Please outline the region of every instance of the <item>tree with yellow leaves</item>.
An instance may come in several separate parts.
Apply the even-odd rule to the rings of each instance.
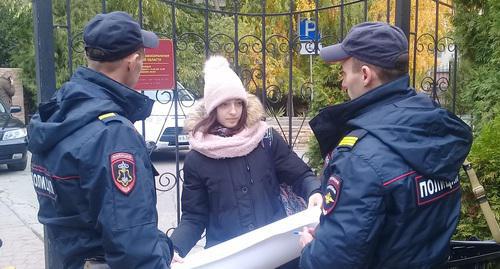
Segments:
[[[448,37],[453,29],[451,21],[453,10],[450,3],[440,1],[428,0],[411,0],[410,38],[409,42],[410,62],[410,73],[416,88],[422,90],[422,82],[425,76],[430,76],[434,66],[447,65],[448,56],[453,53],[455,48],[452,40]],[[370,3],[368,10],[368,20],[385,21],[394,24],[395,20],[394,16],[390,16],[387,20],[387,14],[395,14],[396,0],[383,1],[385,0],[377,0]],[[436,50],[438,55],[435,58]]]

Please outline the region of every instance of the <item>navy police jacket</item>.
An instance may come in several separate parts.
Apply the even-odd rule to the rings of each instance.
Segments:
[[[46,226],[48,238],[55,249],[51,255],[58,255],[65,268],[83,268],[84,260],[103,256],[111,268],[169,268],[171,257],[171,244],[166,235],[157,229],[156,193],[154,183],[154,170],[142,138],[136,131],[131,122],[144,119],[150,114],[153,101],[146,97],[96,71],[82,67],[77,70],[69,82],[65,83],[49,102],[41,105],[28,126],[29,150],[33,153],[31,168],[33,182],[40,206],[38,217],[40,222]]]
[[[459,169],[470,149],[472,138],[470,128],[456,116],[437,106],[431,99],[408,88],[409,78],[405,76],[370,91],[359,98],[323,109],[310,123],[319,143],[326,164],[322,181],[322,191],[324,195],[323,212],[315,233],[315,239],[303,249],[300,264],[302,269],[369,268],[436,268],[447,261],[449,246],[449,241],[456,227],[460,211],[460,186],[458,178]]]

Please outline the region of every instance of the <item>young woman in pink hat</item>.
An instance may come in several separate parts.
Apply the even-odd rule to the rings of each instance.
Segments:
[[[184,257],[198,241],[206,229],[206,248],[207,248],[283,218],[287,215],[280,199],[280,184],[285,183],[292,187],[293,191],[309,202],[309,206],[321,205],[322,196],[317,192],[320,184],[308,166],[292,151],[278,133],[267,125],[264,119],[265,115],[263,107],[257,97],[247,93],[240,79],[230,67],[228,61],[220,56],[213,56],[205,63],[204,74],[205,81],[204,98],[193,114],[189,115],[184,125],[190,136],[191,151],[187,154],[184,164],[184,181],[182,197],[182,215],[180,223],[171,236],[175,248],[179,255]],[[183,260],[177,256],[177,261]]]

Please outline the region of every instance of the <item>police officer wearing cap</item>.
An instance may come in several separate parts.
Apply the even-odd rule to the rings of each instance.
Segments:
[[[408,42],[402,30],[386,23],[366,22],[354,26],[341,43],[323,48],[320,53],[321,58],[327,62],[340,62],[342,66],[342,87],[350,97],[350,101],[323,109],[310,123],[319,144],[325,163],[322,181],[323,205],[319,225],[314,228],[305,227],[299,241],[303,247],[300,263],[302,269],[375,268],[440,268],[447,260],[450,239],[457,225],[460,211],[460,186],[458,178],[459,169],[470,149],[472,138],[470,128],[456,116],[434,103],[427,95],[419,94],[409,86],[408,65]]]
[[[169,268],[172,255],[171,241],[157,227],[156,195],[154,181],[155,171],[152,165],[144,142],[133,126],[133,122],[144,119],[150,115],[153,101],[132,89],[138,80],[145,55],[144,49],[158,46],[158,38],[154,33],[142,30],[129,14],[121,12],[96,15],[84,28],[84,38],[88,67],[79,67],[69,81],[63,85],[47,103],[43,103],[29,125],[29,149],[32,153],[31,172],[40,207],[38,215],[39,221],[46,226],[46,235],[53,247],[53,255],[58,255],[55,260],[60,260],[62,268],[83,268],[102,260],[111,268]]]

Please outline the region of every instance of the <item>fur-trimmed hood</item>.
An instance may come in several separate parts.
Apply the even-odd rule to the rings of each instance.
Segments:
[[[262,105],[256,96],[248,94],[247,99],[247,120],[245,126],[242,130],[230,137],[223,137],[212,134],[204,134],[198,130],[195,134],[192,132],[195,126],[207,116],[205,108],[202,101],[196,106],[188,116],[185,122],[185,129],[189,135],[189,140],[191,148],[210,158],[217,159],[231,158],[245,156],[254,150],[262,140],[268,128],[267,124],[264,120],[264,110]]]
[[[265,112],[263,106],[258,97],[252,94],[247,94],[247,115],[246,126],[251,127],[256,124],[265,119]],[[189,133],[193,130],[196,124],[208,116],[206,112],[204,102],[202,98],[195,106],[187,116],[184,126],[184,130]]]

